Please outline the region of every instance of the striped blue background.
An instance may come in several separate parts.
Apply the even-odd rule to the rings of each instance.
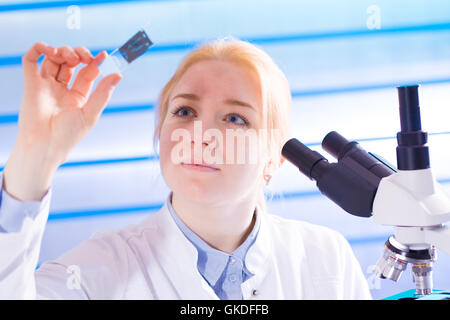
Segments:
[[[244,1],[230,0],[152,1],[98,0],[94,1],[0,1],[0,136],[0,169],[6,163],[17,133],[17,119],[23,87],[21,57],[34,42],[43,41],[55,46],[87,46],[94,54],[102,50],[111,51],[123,43],[143,25],[150,25],[152,29],[150,36],[156,45],[130,66],[98,123],[71,153],[67,162],[58,169],[54,181],[50,215],[41,250],[40,263],[56,257],[78,244],[97,230],[114,229],[133,223],[137,223],[160,208],[169,191],[160,174],[158,157],[152,147],[154,110],[158,94],[183,57],[199,43],[222,36],[231,35],[254,43],[269,53],[285,73],[291,84],[293,103],[291,126],[293,135],[326,156],[319,143],[329,131],[336,130],[348,138],[358,140],[365,149],[378,154],[395,164],[395,134],[399,129],[398,106],[396,86],[421,83],[420,96],[423,128],[430,133],[429,140],[432,167],[438,180],[448,190],[450,186],[450,154],[448,147],[450,140],[450,1],[368,1],[362,0],[334,1],[250,0]],[[376,225],[369,219],[358,218],[347,214],[319,193],[312,182],[303,176],[290,164],[285,164],[271,180],[267,195],[274,194],[268,204],[269,211],[278,215],[328,226],[341,232],[349,240],[370,284],[374,298],[382,298],[414,287],[408,269],[398,283],[374,280],[369,272],[381,253],[383,244],[391,232],[391,228]],[[439,251],[434,276],[437,289],[450,289],[450,258]],[[66,10],[72,5],[77,5],[80,13],[79,30],[67,26],[72,14]],[[370,29],[366,23],[372,18],[370,6],[377,6],[380,13],[380,29]]]

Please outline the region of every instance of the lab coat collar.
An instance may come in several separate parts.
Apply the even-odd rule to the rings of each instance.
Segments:
[[[197,255],[197,268],[202,275],[202,267],[204,270],[203,274],[205,279],[209,282],[212,287],[216,284],[220,276],[223,272],[227,264],[229,258],[227,254],[211,247],[205,242],[201,238],[185,225],[183,221],[178,216],[171,204],[172,195],[172,191],[166,199],[166,203],[172,218],[186,237],[196,248],[198,252]],[[201,265],[202,260],[205,265]]]
[[[250,279],[254,278],[258,279],[265,274],[268,265],[267,261],[273,250],[273,245],[266,212],[257,204],[257,208],[256,212],[258,216],[259,220],[259,229],[254,242],[247,252],[245,259],[245,263],[248,270],[255,276]],[[252,281],[256,281],[255,279]]]
[[[158,257],[172,284],[178,293],[180,299],[219,299],[212,288],[208,284],[198,271],[197,266],[198,255],[195,246],[189,241],[178,227],[170,214],[168,207],[166,202],[160,210],[149,218],[148,221],[154,221],[158,228],[158,246],[157,244]],[[247,268],[254,276],[247,280],[252,282],[252,286],[256,285],[263,280],[269,266],[267,261],[270,256],[273,249],[266,213],[258,206],[256,211],[260,216],[260,227],[255,241],[248,251],[245,258],[245,263]]]
[[[187,240],[172,218],[166,203],[162,208],[148,219],[144,224],[152,224],[158,228],[151,231],[155,233],[151,240],[157,243],[150,245],[155,248],[157,259],[168,276],[170,284],[175,290],[179,299],[201,299],[219,299],[212,289],[207,283],[200,274],[197,269],[197,251],[190,241]],[[200,286],[195,287],[194,283]]]
[[[230,254],[223,252],[212,247],[208,244],[184,224],[184,223],[178,216],[171,204],[173,191],[170,193],[166,200],[166,204],[173,219],[179,228],[190,242],[195,246],[198,252],[197,266],[199,271],[212,287],[215,286],[219,278],[223,273],[231,256],[243,263],[243,271],[248,278],[254,275],[246,269],[245,257],[248,250],[253,244],[256,239],[257,234],[259,230],[260,220],[260,215],[258,212],[258,208],[255,209],[255,223],[251,232],[240,246]]]

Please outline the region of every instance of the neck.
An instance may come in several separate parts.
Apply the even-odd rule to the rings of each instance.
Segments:
[[[248,199],[235,203],[218,206],[195,202],[189,200],[172,193],[172,206],[182,222],[210,246],[216,249],[227,253],[231,253],[239,247],[245,240],[254,227],[256,218],[254,214],[256,205],[256,199]]]

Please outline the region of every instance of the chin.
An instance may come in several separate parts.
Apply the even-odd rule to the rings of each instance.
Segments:
[[[220,184],[217,178],[215,179],[206,179],[203,177],[185,173],[175,170],[170,173],[162,174],[169,188],[180,197],[196,202],[211,203],[223,197],[224,188]]]
[[[220,199],[223,199],[223,189],[214,190],[217,189],[205,183],[197,182],[190,183],[192,182],[181,184],[183,183],[176,184],[171,190],[179,196],[193,202],[208,204],[215,203]]]

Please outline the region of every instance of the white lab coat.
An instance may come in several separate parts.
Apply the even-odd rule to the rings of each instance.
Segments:
[[[219,299],[197,270],[197,251],[175,224],[165,204],[158,212],[150,216],[140,224],[127,227],[117,232],[100,232],[54,261],[45,263],[35,272],[42,237],[49,210],[49,196],[43,203],[35,220],[27,218],[21,231],[16,233],[0,234],[0,298],[5,299],[165,299]],[[261,215],[260,229],[256,240],[247,253],[246,266],[255,275],[241,285],[244,299],[371,299],[368,285],[347,241],[338,233],[327,228],[303,222],[286,219],[257,210]]]

